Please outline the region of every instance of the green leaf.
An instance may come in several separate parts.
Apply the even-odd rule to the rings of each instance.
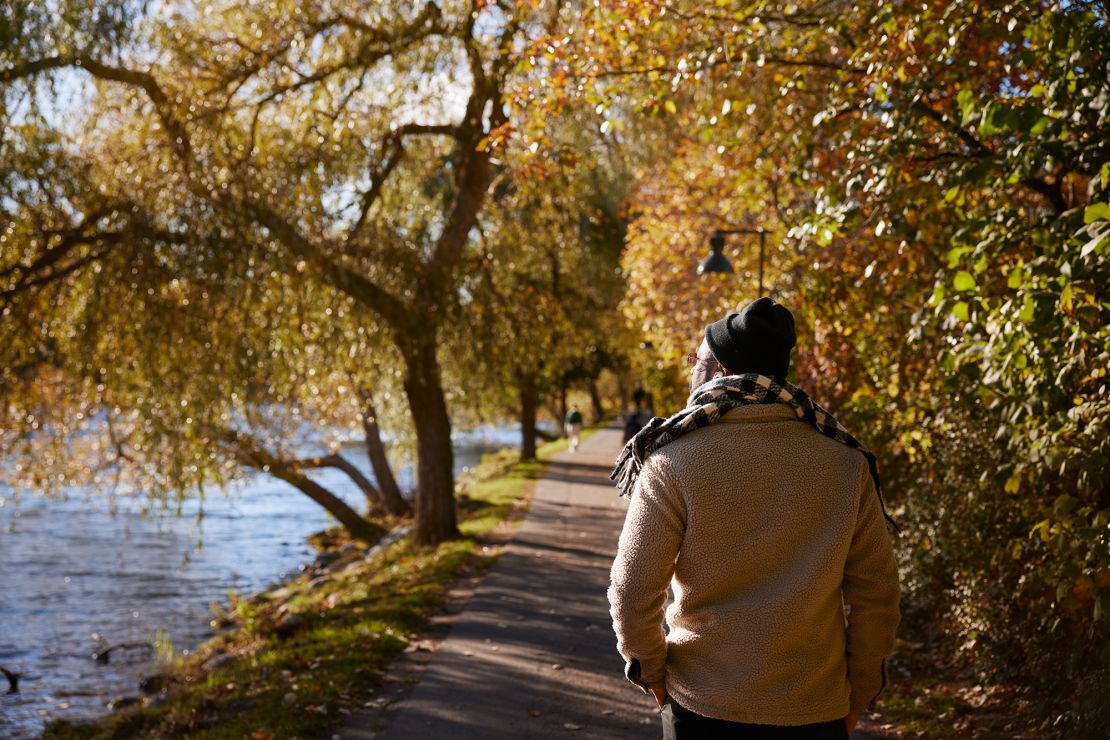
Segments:
[[[815,240],[818,245],[823,247],[828,245],[832,241],[834,234],[833,230],[828,226],[821,226],[815,235]]]
[[[1100,245],[1106,242],[1107,236],[1106,232],[1095,237],[1085,244],[1081,250],[1081,256],[1086,257],[1096,250]]]
[[[953,286],[956,291],[969,291],[974,289],[976,285],[974,277],[968,271],[962,270],[956,273],[956,275],[953,281]]]
[[[1035,307],[1031,297],[1027,296],[1022,308],[1017,318],[1023,323],[1028,323],[1032,321],[1034,317],[1034,311]]]
[[[963,117],[962,121],[962,125],[967,125],[971,118],[974,112],[973,101],[973,92],[969,89],[964,89],[959,92],[957,96],[957,101]]]
[[[953,315],[958,319],[965,322],[969,320],[969,306],[967,302],[963,301],[959,301],[953,306],[952,311]]]
[[[1041,540],[1047,540],[1047,529],[1051,521],[1045,518],[1033,526],[1028,535],[1029,539],[1032,539],[1039,531],[1041,534]]]
[[[1074,292],[1070,283],[1064,285],[1059,298],[1059,304],[1062,311],[1069,312],[1072,310],[1074,303]]]
[[[1078,500],[1072,496],[1065,494],[1060,496],[1054,501],[1053,512],[1056,517],[1061,519],[1066,517],[1074,510],[1078,503]]]
[[[982,115],[979,127],[979,135],[982,137],[988,137],[1003,132],[998,123],[998,114],[999,108],[997,104],[991,103],[985,110]]]
[[[1099,220],[1103,220],[1110,219],[1110,203],[1094,203],[1087,206],[1084,210],[1084,223],[1089,224]]]
[[[673,100],[666,100],[664,103],[664,107],[666,111],[672,114],[677,113],[677,106]]]
[[[947,256],[947,264],[948,268],[952,269],[958,266],[960,260],[963,255],[972,250],[968,247],[956,247],[948,251]]]
[[[1019,266],[1013,268],[1009,273],[1007,280],[1007,284],[1010,289],[1016,289],[1020,288],[1024,281],[1024,270]]]

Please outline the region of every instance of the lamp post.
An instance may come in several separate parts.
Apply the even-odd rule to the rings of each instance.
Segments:
[[[733,269],[731,264],[722,252],[725,242],[725,235],[732,234],[758,234],[759,240],[758,298],[763,296],[763,271],[765,248],[765,231],[761,228],[757,229],[720,229],[716,230],[710,240],[711,253],[699,266],[696,272],[700,275],[708,273],[732,273]]]

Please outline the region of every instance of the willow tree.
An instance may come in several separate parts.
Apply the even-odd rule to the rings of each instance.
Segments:
[[[231,248],[234,224],[214,218],[201,233],[149,229],[118,214],[105,216],[105,233],[94,246],[112,245],[85,268],[52,273],[45,260],[27,265],[5,252],[2,336],[0,435],[6,484],[56,492],[78,485],[123,487],[164,503],[210,482],[223,483],[251,467],[286,481],[325,508],[356,537],[375,542],[382,532],[333,492],[311,478],[310,470],[328,465],[346,472],[377,513],[402,513],[405,508],[387,465],[374,464],[377,486],[337,451],[340,442],[360,431],[372,456],[381,445],[372,395],[390,392],[396,362],[353,303],[325,285],[296,279],[264,267],[261,260]],[[35,243],[34,217],[49,218],[54,203],[39,204],[42,188],[8,190],[7,196],[23,220],[12,219],[7,237],[11,244]],[[92,172],[73,170],[40,158],[31,160],[41,182],[73,185]],[[53,237],[46,259],[66,248],[67,234]],[[378,352],[382,367],[359,363],[357,353]]]
[[[29,149],[81,177],[39,180],[33,165],[13,188],[35,189],[35,206],[11,215],[19,223],[7,289],[47,296],[46,284],[78,280],[87,271],[118,270],[98,279],[133,282],[127,267],[109,259],[120,243],[157,259],[155,245],[178,256],[203,252],[246,282],[260,269],[319,283],[344,296],[386,334],[401,364],[401,382],[415,430],[417,458],[414,540],[430,545],[456,534],[450,423],[438,356],[448,306],[455,300],[474,226],[494,174],[494,147],[507,121],[501,90],[513,69],[512,46],[535,16],[518,14],[513,3],[461,1],[441,3],[268,3],[205,2],[186,10],[164,5],[155,17],[132,24],[134,42],[104,43],[98,36],[96,12],[54,15],[37,42],[13,46],[0,73],[12,106],[19,97],[40,102],[45,86],[89,89],[88,104],[36,116],[8,108],[13,121],[26,122],[5,141],[11,156],[30,162]],[[11,16],[16,40],[43,30],[42,13],[26,2]],[[79,331],[63,320],[37,338],[48,346],[58,332]],[[108,325],[122,325],[133,316],[103,316]],[[66,26],[76,18],[85,22],[78,33]],[[192,309],[204,312],[204,297]]]

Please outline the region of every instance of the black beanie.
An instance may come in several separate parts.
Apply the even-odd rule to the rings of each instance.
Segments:
[[[789,310],[767,297],[762,297],[746,306],[738,313],[734,313],[708,326],[705,333],[706,340],[717,361],[731,374],[757,372],[784,381],[789,365],[790,350],[796,345],[795,323],[793,316]]]

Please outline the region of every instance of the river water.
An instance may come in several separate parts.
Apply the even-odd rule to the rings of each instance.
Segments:
[[[121,652],[105,665],[92,660],[92,654],[106,643],[149,642],[159,630],[169,637],[176,652],[189,651],[211,636],[209,604],[227,605],[229,589],[243,596],[293,574],[315,557],[305,537],[334,523],[316,503],[272,476],[255,475],[226,492],[214,491],[206,496],[201,523],[196,523],[197,501],[188,502],[181,517],[144,517],[139,509],[123,500],[115,515],[108,512],[105,500],[76,494],[64,501],[25,496],[16,504],[10,491],[0,487],[0,666],[21,674],[18,694],[4,694],[8,684],[0,675],[0,738],[34,738],[52,718],[86,718],[102,715],[111,699],[138,695],[138,680],[154,671],[151,655],[143,650]],[[519,431],[499,426],[455,437],[455,472],[475,464],[484,452],[519,444]],[[366,507],[362,493],[339,471],[323,470],[313,476],[360,511]],[[363,447],[350,447],[342,453],[372,479]],[[402,469],[398,476],[403,491],[411,488],[411,472]]]

